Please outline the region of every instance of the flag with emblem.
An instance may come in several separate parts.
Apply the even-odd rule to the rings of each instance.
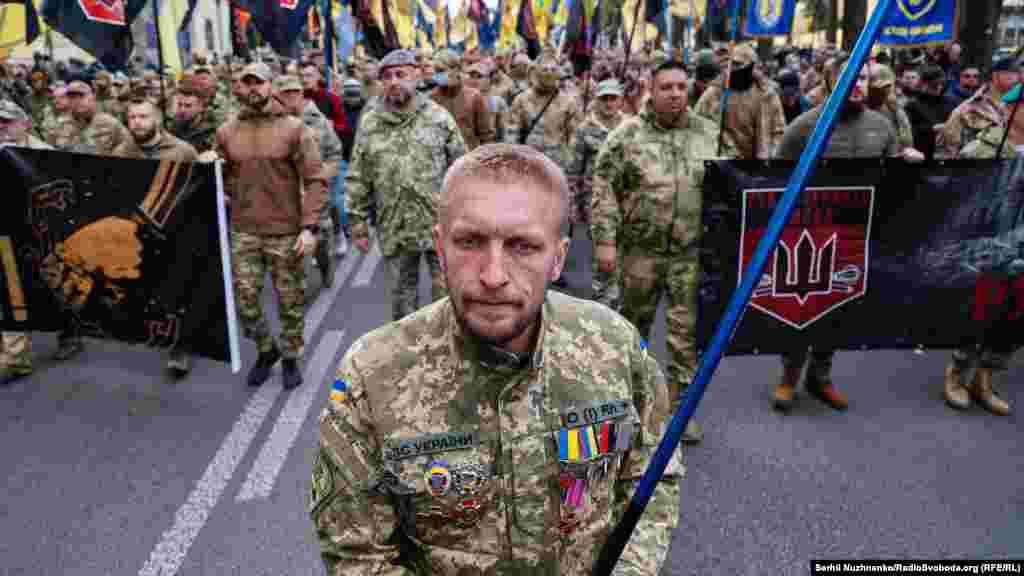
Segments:
[[[133,44],[130,28],[132,23],[146,5],[146,0],[45,0],[41,10],[42,16],[47,25],[65,36],[76,45],[91,54],[107,68],[115,70],[124,68],[129,58]]]
[[[307,14],[314,4],[316,0],[233,0],[237,5],[251,14],[252,21],[273,50],[280,55],[290,57],[295,55],[296,41],[307,24]]]

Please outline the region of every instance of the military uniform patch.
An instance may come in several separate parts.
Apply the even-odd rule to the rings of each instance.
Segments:
[[[428,435],[407,440],[399,439],[388,442],[383,451],[383,458],[387,461],[397,461],[424,455],[451,451],[472,449],[479,446],[479,438],[478,433],[447,432],[445,433]]]
[[[347,383],[341,378],[337,378],[332,386],[330,397],[331,401],[338,402],[343,402],[347,396]]]

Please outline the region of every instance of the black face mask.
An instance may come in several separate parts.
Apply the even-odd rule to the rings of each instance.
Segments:
[[[753,72],[755,67],[752,64],[741,68],[736,68],[731,71],[730,78],[730,89],[739,92],[744,92],[750,89],[754,80]]]

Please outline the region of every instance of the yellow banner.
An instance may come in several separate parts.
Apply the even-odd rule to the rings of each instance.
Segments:
[[[506,0],[503,4],[503,10],[500,33],[498,43],[499,48],[507,48],[516,44],[516,23],[521,0]]]

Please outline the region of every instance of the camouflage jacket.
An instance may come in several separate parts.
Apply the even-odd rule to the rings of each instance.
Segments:
[[[320,149],[323,169],[322,175],[325,181],[330,182],[340,174],[340,166],[343,159],[343,152],[341,143],[331,123],[320,111],[312,101],[307,100],[302,117],[304,124],[313,130]]]
[[[1000,100],[992,94],[991,87],[986,87],[958,106],[951,114],[938,137],[936,152],[936,158],[956,158],[964,145],[975,139],[982,132],[992,127],[1004,127],[1007,122],[1007,110]]]
[[[554,98],[545,111],[545,106],[551,98],[552,94],[542,94],[532,89],[517,97],[511,107],[506,119],[506,127],[505,142],[519,144],[525,133],[525,144],[542,152],[564,170],[570,165],[572,153],[571,144],[579,119],[580,101],[566,93],[554,92]],[[543,109],[544,115],[537,119]]]
[[[785,115],[780,98],[774,89],[754,83],[749,90],[742,92],[731,91],[726,108],[726,122],[722,123],[721,103],[723,92],[721,86],[716,83],[709,86],[694,106],[693,111],[697,114],[711,120],[717,125],[724,128],[723,138],[728,140],[741,159],[771,159],[780,143],[786,126]]]
[[[47,116],[53,115],[53,98],[48,94],[41,94],[32,93],[28,98],[30,109],[25,111],[30,115],[34,126],[41,126],[45,120]]]
[[[624,120],[627,116],[620,112],[609,124],[604,123],[595,111],[591,111],[581,125],[577,128],[574,140],[574,152],[571,164],[566,174],[570,177],[578,177],[588,180],[592,177],[597,155],[608,134]]]
[[[976,139],[968,143],[960,153],[960,158],[971,159],[995,159],[997,151],[1002,143],[1001,158],[1010,159],[1015,159],[1019,156],[1015,144],[1008,139],[1004,140],[1005,129],[998,127],[992,127],[980,133]]]
[[[66,127],[60,130],[55,138],[54,146],[59,149],[76,153],[106,156],[111,155],[114,149],[123,142],[132,138],[127,129],[114,117],[101,112],[96,112],[88,123],[83,124],[76,121],[68,122]]]
[[[456,122],[446,110],[423,95],[417,95],[417,104],[411,112],[393,112],[380,105],[363,111],[346,178],[346,206],[351,222],[353,239],[368,238],[368,215],[371,202],[376,200],[378,231],[383,255],[389,257],[403,250],[421,251],[432,248],[431,230],[436,218],[442,180],[449,167],[466,152],[466,146]]]
[[[625,244],[657,252],[684,252],[695,248],[700,237],[702,216],[702,187],[705,170],[704,162],[715,158],[718,142],[718,129],[714,123],[691,112],[686,116],[685,126],[666,129],[656,122],[653,111],[649,104],[641,115],[627,119],[609,135],[597,157],[593,181],[591,234],[595,244],[615,244],[621,239]],[[726,141],[722,152],[727,158],[734,152]]]
[[[548,291],[534,354],[519,361],[463,335],[447,297],[403,319],[372,331],[355,342],[342,359],[328,406],[321,414],[319,452],[315,456],[310,505],[323,559],[331,576],[355,574],[395,575],[576,575],[589,573],[598,551],[624,508],[658,443],[668,411],[668,393],[661,371],[634,326],[604,306]],[[616,569],[616,575],[656,574],[665,557],[679,510],[678,478],[685,472],[677,450]],[[399,567],[398,533],[403,516],[414,529],[419,569]]]
[[[914,146],[913,133],[909,118],[902,106],[898,105],[898,100],[894,96],[877,111],[887,118],[892,124],[897,136],[897,141],[901,149]]]
[[[56,141],[61,134],[69,133],[69,127],[73,122],[69,113],[58,113],[54,110],[44,118],[41,124],[35,127],[36,131],[40,138],[52,146],[63,147],[57,145]]]

